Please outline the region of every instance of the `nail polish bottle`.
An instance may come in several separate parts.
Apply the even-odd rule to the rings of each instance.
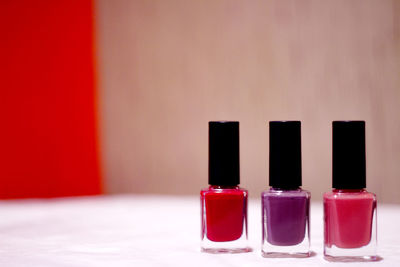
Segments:
[[[247,241],[247,205],[248,191],[239,187],[240,180],[239,157],[239,122],[233,121],[216,121],[214,122],[209,122],[209,187],[200,191],[201,207],[201,251],[212,253],[233,253],[248,252],[251,250],[248,246]]]
[[[270,189],[261,193],[262,209],[262,255],[265,257],[306,257],[310,256],[310,236],[309,221],[310,199],[311,195],[308,191],[301,189],[302,181],[301,156],[301,121],[271,121],[269,124],[269,181]]]
[[[376,228],[376,196],[372,193],[366,191],[365,130],[365,121],[335,121],[331,124],[333,128],[332,135],[332,184],[333,190],[324,194],[323,198],[324,204],[324,255],[327,260],[334,261],[372,261],[377,259],[376,250],[377,233]]]

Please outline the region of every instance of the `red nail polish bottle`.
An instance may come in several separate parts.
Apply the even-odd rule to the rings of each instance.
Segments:
[[[372,261],[377,259],[376,250],[376,196],[372,193],[366,191],[365,136],[365,121],[334,121],[332,125],[333,127],[333,158],[332,177],[333,191],[324,194],[324,255],[326,259],[333,261],[341,260],[350,261]]]
[[[247,205],[248,191],[239,187],[240,180],[239,157],[239,122],[227,121],[220,121],[218,122],[209,122],[209,187],[200,191],[201,205],[201,249],[203,252],[216,253],[230,253],[249,252],[250,248],[247,245]]]

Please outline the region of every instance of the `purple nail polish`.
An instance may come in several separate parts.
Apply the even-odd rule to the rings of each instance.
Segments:
[[[311,196],[309,192],[301,189],[301,125],[300,121],[274,121],[269,123],[270,142],[269,171],[269,184],[271,188],[265,191],[261,194],[262,200],[262,227],[263,231],[262,242],[262,255],[265,257],[291,257],[306,257],[310,256],[309,210]]]
[[[308,225],[309,204],[310,196],[309,192],[300,189],[294,190],[282,190],[271,188],[270,190],[263,193],[262,195],[263,213],[263,217],[265,220],[266,227],[263,229],[268,233],[264,233],[269,244],[277,246],[294,246],[303,242],[306,236],[306,229]]]

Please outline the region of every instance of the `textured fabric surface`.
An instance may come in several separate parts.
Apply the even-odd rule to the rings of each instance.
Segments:
[[[384,260],[372,263],[333,263],[325,261],[322,254],[323,234],[322,207],[321,203],[313,203],[311,212],[311,246],[316,256],[304,259],[268,259],[260,256],[261,241],[261,209],[259,200],[251,200],[249,204],[249,240],[253,249],[252,253],[218,255],[201,253],[199,248],[200,242],[200,206],[199,199],[195,197],[135,196],[123,195],[81,198],[71,198],[52,200],[24,200],[0,202],[0,266],[39,266],[43,267],[68,266],[206,266],[298,266],[400,266],[400,232],[397,227],[400,220],[400,205],[378,204],[378,253]]]

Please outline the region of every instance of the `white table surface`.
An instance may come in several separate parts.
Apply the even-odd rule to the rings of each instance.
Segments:
[[[200,252],[200,206],[198,197],[182,197],[122,195],[43,200],[0,201],[0,267],[27,266],[33,267],[62,266],[105,266],[109,267],[130,266],[202,266],[294,266],[375,266],[400,266],[400,205],[378,204],[378,254],[384,259],[378,262],[346,263],[327,262],[323,259],[322,250],[323,238],[322,207],[321,203],[313,203],[311,210],[311,246],[316,255],[310,258],[298,259],[288,259],[264,258],[260,256],[261,230],[260,202],[252,199],[249,204],[249,240],[254,252],[241,254],[208,254]]]

